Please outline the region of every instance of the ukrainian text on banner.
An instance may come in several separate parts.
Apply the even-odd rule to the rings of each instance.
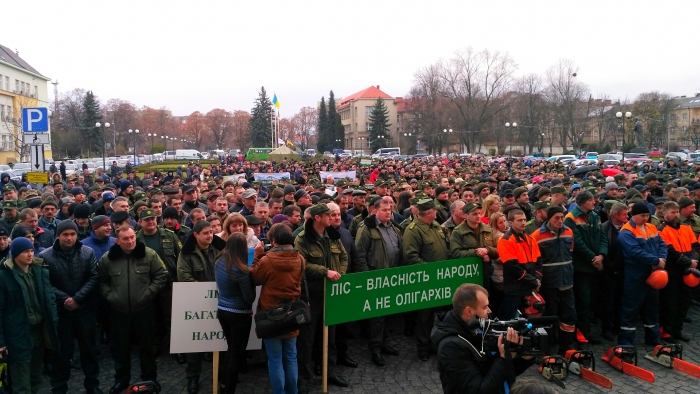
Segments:
[[[183,353],[227,351],[227,345],[222,328],[216,316],[218,305],[218,293],[216,282],[174,282],[173,287],[171,335],[171,353]],[[248,338],[247,350],[253,350],[262,349],[262,340],[256,337],[254,320]],[[261,288],[259,285],[256,289],[257,296],[252,309],[256,310]]]
[[[271,184],[273,180],[281,181],[282,177],[283,178],[291,179],[289,171],[282,173],[255,173],[253,174],[255,181],[260,181],[263,185],[267,186]]]
[[[452,304],[452,295],[458,287],[465,283],[483,284],[482,258],[473,257],[412,265],[381,270],[369,271],[344,275],[336,282],[326,279],[325,308],[325,325],[333,325],[375,317]]]

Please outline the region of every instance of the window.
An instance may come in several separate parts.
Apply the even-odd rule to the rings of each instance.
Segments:
[[[687,113],[683,113],[682,116],[682,120],[686,121],[688,119],[688,115]]]
[[[10,89],[10,80],[9,76],[6,76],[5,79],[5,88],[8,92]]]
[[[18,93],[20,90],[20,81],[16,79],[15,82],[15,93]]]
[[[371,116],[372,111],[373,107],[371,106],[366,106],[365,109],[365,116],[369,117],[370,116]]]
[[[37,98],[38,96],[38,86],[36,85],[34,85],[34,93]],[[184,124],[184,121],[183,122]]]
[[[3,121],[4,121],[5,116],[4,111],[5,113],[5,107],[4,105],[0,105],[0,122]]]
[[[3,87],[3,78],[1,74],[0,75],[0,90],[4,90]]]
[[[366,129],[367,131],[371,131],[372,129],[372,124],[370,123],[366,123]]]

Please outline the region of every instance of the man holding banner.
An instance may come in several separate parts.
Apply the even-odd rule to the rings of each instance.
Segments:
[[[306,385],[314,378],[314,369],[312,351],[317,330],[323,329],[324,293],[324,284],[325,278],[335,281],[339,280],[341,276],[347,272],[348,256],[337,230],[330,226],[330,215],[331,211],[326,204],[322,203],[308,208],[311,218],[305,222],[304,227],[295,240],[295,248],[306,260],[306,274],[310,300],[311,324],[302,326],[297,342],[297,348],[299,371],[299,383],[300,392],[306,392]],[[335,326],[328,326],[328,383],[341,387],[348,387],[348,382],[342,377],[336,374],[335,368],[337,359],[337,355],[335,343]]]
[[[377,214],[368,216],[358,230],[355,244],[358,251],[358,265],[366,267],[370,270],[385,269],[403,265],[402,242],[401,230],[391,222],[392,212],[390,203],[378,197],[373,206]],[[385,316],[370,319],[370,335],[369,348],[373,363],[380,367],[385,365],[382,353],[397,356],[400,352],[386,343]]]
[[[440,226],[435,220],[437,214],[434,201],[430,199],[422,199],[417,202],[418,214],[412,223],[406,228],[403,237],[405,263],[409,265],[446,260],[449,258],[447,241],[445,235]],[[417,326],[415,332],[416,336],[418,359],[427,362],[431,346],[430,335],[433,325],[433,317],[438,308],[430,308],[417,311]]]

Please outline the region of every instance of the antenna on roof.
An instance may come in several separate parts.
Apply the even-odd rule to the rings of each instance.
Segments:
[[[18,49],[15,49],[17,57],[18,55],[19,57],[19,53]]]

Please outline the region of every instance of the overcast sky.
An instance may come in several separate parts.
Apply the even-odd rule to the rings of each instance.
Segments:
[[[289,117],[301,107],[313,105],[331,89],[342,98],[374,84],[391,96],[406,96],[417,69],[451,56],[455,50],[469,46],[511,53],[519,67],[518,74],[541,73],[561,58],[572,58],[579,67],[578,78],[589,85],[594,98],[605,92],[613,98],[632,99],[642,92],[656,90],[678,95],[691,95],[700,91],[700,59],[695,32],[700,9],[697,0],[663,2],[599,1],[464,1],[241,1],[132,1],[38,0],[4,4],[0,33],[0,44],[20,51],[20,56],[44,75],[59,82],[59,92],[78,87],[93,90],[103,102],[113,97],[128,100],[139,106],[167,107],[176,115],[187,115],[196,110],[203,112],[216,108],[250,110],[261,86],[279,97],[282,117]]]

